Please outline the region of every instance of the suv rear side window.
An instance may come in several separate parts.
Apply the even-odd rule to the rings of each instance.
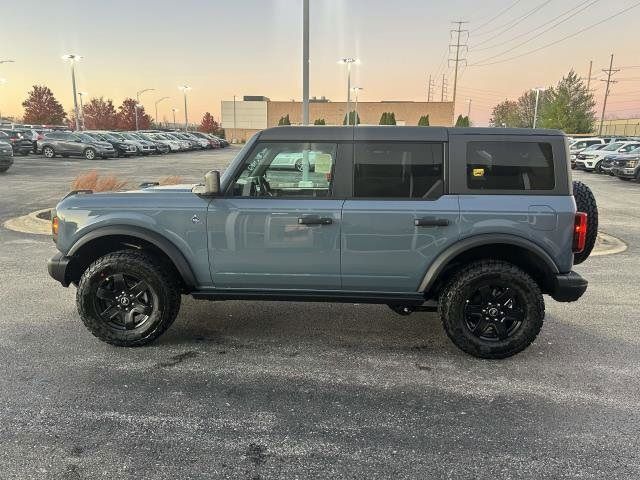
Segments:
[[[356,143],[355,148],[354,181],[353,191],[354,197],[367,198],[392,198],[435,199],[440,197],[444,192],[443,169],[443,161],[444,149],[443,144],[435,143],[422,143],[394,142],[384,143],[374,142],[368,143]]]
[[[483,141],[481,142],[468,142],[467,147],[467,188],[474,190],[553,190],[555,186],[553,151],[550,143],[538,142],[514,142]]]

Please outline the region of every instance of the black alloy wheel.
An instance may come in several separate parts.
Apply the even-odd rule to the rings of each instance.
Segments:
[[[120,273],[116,273],[104,278],[98,285],[96,292],[96,310],[102,320],[112,328],[123,330],[132,330],[142,327],[149,319],[154,310],[158,308],[158,296],[148,283],[134,275]]]
[[[522,324],[525,318],[525,314],[520,305],[522,301],[515,290],[501,283],[483,284],[465,301],[464,314],[465,325],[474,336],[486,341],[503,341],[515,334]]]

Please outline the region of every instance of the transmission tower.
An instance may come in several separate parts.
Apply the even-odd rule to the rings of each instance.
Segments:
[[[447,80],[446,79],[445,74],[444,73],[442,77],[441,94],[441,102],[445,102],[447,98],[448,88]]]
[[[454,117],[455,115],[455,105],[457,93],[457,85],[459,66],[463,62],[466,66],[466,58],[463,58],[466,54],[468,50],[468,31],[462,27],[469,22],[465,21],[456,21],[452,23],[457,27],[450,31],[451,38],[455,39],[455,43],[450,43],[449,48],[450,55],[453,54],[455,58],[449,58],[449,67],[453,62],[454,66],[454,73],[453,96],[452,100],[454,105]]]
[[[606,110],[607,102],[610,91],[610,85],[618,82],[611,79],[612,75],[620,71],[620,69],[614,69],[613,66],[614,55],[611,53],[609,69],[603,69],[602,71],[607,74],[607,79],[602,81],[606,82],[606,89],[603,104],[601,119],[599,127],[599,135],[602,135],[603,125]]]

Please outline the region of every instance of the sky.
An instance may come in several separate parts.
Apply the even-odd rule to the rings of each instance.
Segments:
[[[353,69],[352,83],[365,89],[359,94],[362,101],[397,100],[426,101],[429,74],[435,79],[434,98],[440,99],[443,72],[447,78],[449,100],[453,90],[453,65],[447,62],[452,21],[463,20],[469,33],[462,35],[466,65],[461,63],[455,112],[466,114],[471,98],[471,118],[475,125],[487,125],[492,107],[505,98],[514,99],[528,89],[553,85],[571,69],[586,78],[593,60],[592,85],[600,108],[605,88],[602,69],[607,68],[611,53],[615,54],[614,68],[620,68],[609,97],[608,116],[622,118],[640,115],[640,54],[636,34],[640,3],[634,0],[324,0],[311,0],[310,93],[337,101],[346,99],[346,71],[336,60],[346,56],[357,56],[361,63]],[[177,85],[189,84],[189,122],[199,121],[206,110],[219,119],[220,102],[245,95],[263,95],[275,100],[302,99],[302,0],[128,0],[58,0],[54,2],[22,0],[18,9],[15,1],[1,0],[4,21],[0,36],[0,59],[14,59],[15,63],[0,64],[0,77],[7,80],[0,87],[0,112],[4,115],[23,115],[21,104],[33,84],[48,85],[69,112],[73,103],[69,65],[61,60],[62,54],[75,53],[84,57],[77,67],[78,89],[93,97],[112,98],[116,104],[145,88],[156,89],[143,94],[140,100],[153,117],[155,100],[164,96],[172,97],[159,103],[159,120],[170,119],[172,106],[183,116],[183,99]],[[568,39],[563,39],[633,5],[639,6]],[[527,52],[550,45],[534,53]]]

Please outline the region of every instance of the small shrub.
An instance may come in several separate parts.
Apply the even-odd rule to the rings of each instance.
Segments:
[[[159,182],[160,185],[176,185],[184,183],[182,177],[175,175],[171,175],[173,176],[168,176],[160,179]]]
[[[94,170],[78,175],[71,184],[71,190],[91,190],[95,192],[117,191],[125,189],[128,185],[128,182],[120,179],[114,175],[101,176],[97,171]]]

